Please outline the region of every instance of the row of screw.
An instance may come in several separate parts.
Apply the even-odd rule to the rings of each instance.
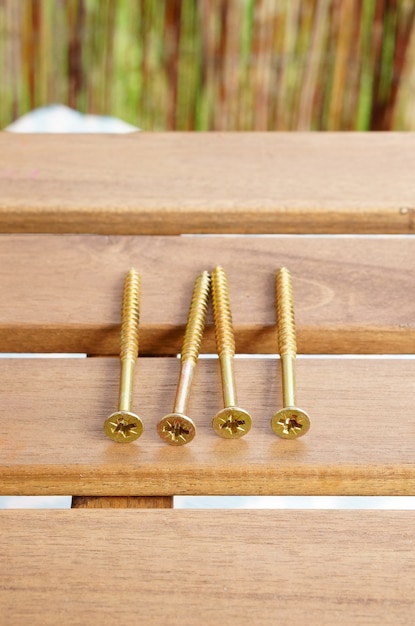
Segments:
[[[221,374],[224,408],[215,415],[212,425],[216,433],[225,438],[239,438],[248,433],[252,425],[252,418],[248,412],[237,406],[236,388],[233,363],[235,348],[227,275],[221,266],[217,266],[211,275],[206,271],[199,275],[196,280],[191,301],[181,355],[180,371],[173,411],[160,420],[157,426],[158,435],[170,445],[183,445],[191,442],[196,433],[195,423],[186,414],[187,406],[205,324],[209,296],[212,291],[215,335]],[[134,367],[138,354],[138,337],[141,279],[136,270],[131,268],[125,279],[123,295],[120,343],[120,358],[121,366],[118,411],[108,417],[104,425],[104,432],[115,442],[128,443],[140,437],[143,431],[143,424],[140,418],[131,411]],[[295,406],[295,375],[296,341],[292,282],[290,272],[285,268],[280,268],[276,276],[277,321],[279,349],[281,360],[283,395],[283,408],[272,417],[271,424],[273,430],[279,437],[291,439],[304,435],[309,428],[310,422],[307,413]]]

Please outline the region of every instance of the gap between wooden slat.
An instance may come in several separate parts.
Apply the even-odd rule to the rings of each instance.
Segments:
[[[108,508],[128,508],[151,509],[155,508],[160,509],[164,509],[173,508],[173,496],[112,496],[108,497],[78,496],[72,496],[71,508],[105,509]]]

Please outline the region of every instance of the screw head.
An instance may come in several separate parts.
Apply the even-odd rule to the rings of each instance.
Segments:
[[[161,419],[157,426],[157,431],[160,438],[170,445],[177,446],[185,445],[193,440],[196,434],[196,428],[194,422],[188,417],[180,413],[171,413]]]
[[[226,407],[218,412],[213,419],[212,426],[217,434],[224,438],[239,438],[247,434],[251,428],[252,424],[252,418],[248,412],[238,407]]]
[[[117,411],[109,416],[105,421],[104,426],[104,431],[107,436],[114,441],[120,443],[129,443],[137,439],[142,435],[144,428],[141,419],[133,413],[128,411]]]
[[[285,407],[279,410],[271,419],[271,426],[276,435],[282,438],[289,439],[297,438],[306,434],[310,427],[310,419],[306,412],[296,407]]]

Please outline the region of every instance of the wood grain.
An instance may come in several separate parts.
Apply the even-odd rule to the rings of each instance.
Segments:
[[[272,359],[237,359],[235,363],[239,404],[252,414],[254,422],[251,432],[241,440],[223,440],[211,428],[212,418],[222,405],[218,360],[203,360],[199,363],[188,412],[197,425],[198,435],[190,445],[180,448],[169,447],[156,434],[156,423],[172,409],[179,366],[178,359],[140,358],[136,374],[133,409],[144,420],[145,432],[137,442],[124,445],[113,443],[103,434],[103,421],[116,408],[119,366],[116,359],[0,360],[0,424],[0,493],[7,495],[75,494],[79,496],[167,496],[185,494],[280,495],[415,495],[415,421],[412,414],[415,401],[415,359],[298,359],[297,364],[297,404],[311,414],[311,430],[301,439],[289,441],[277,438],[270,427],[270,418],[281,405],[281,384],[278,363]]]
[[[178,625],[267,625],[276,624],[322,626],[359,624],[392,626],[412,624],[415,607],[415,537],[412,511],[114,511],[4,511],[0,513],[0,535],[8,539],[0,543],[0,612],[12,626],[69,624]]]
[[[122,287],[125,273],[134,264],[142,275],[142,293],[140,327],[140,354],[175,354],[180,351],[194,280],[199,272],[222,264],[228,273],[237,351],[251,353],[275,353],[277,349],[275,302],[275,273],[279,266],[286,265],[293,274],[299,352],[307,353],[415,353],[415,311],[410,294],[415,283],[415,239],[408,237],[395,236],[385,237],[243,237],[127,237],[32,235],[3,235],[0,239],[0,291],[2,295],[0,318],[0,344],[3,352],[85,352],[89,354],[117,354],[119,349],[119,330]],[[202,350],[215,352],[213,327],[209,323]]]
[[[1,133],[0,138],[0,231],[5,232],[60,232],[119,234],[243,233],[412,233],[415,227],[415,182],[412,173],[415,162],[415,135],[410,133],[142,133],[120,136],[16,135]]]
[[[96,509],[119,508],[131,508],[148,509],[159,508],[164,509],[169,508],[173,508],[173,496],[109,496],[91,496],[72,496],[71,508]]]

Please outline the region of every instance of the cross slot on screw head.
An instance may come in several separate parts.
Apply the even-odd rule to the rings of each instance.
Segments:
[[[138,353],[138,335],[141,281],[140,276],[135,269],[131,269],[125,279],[123,293],[120,345],[120,380],[118,410],[107,418],[104,424],[104,432],[112,440],[119,443],[129,443],[140,437],[143,432],[143,424],[140,418],[131,411],[133,387],[134,368]]]

